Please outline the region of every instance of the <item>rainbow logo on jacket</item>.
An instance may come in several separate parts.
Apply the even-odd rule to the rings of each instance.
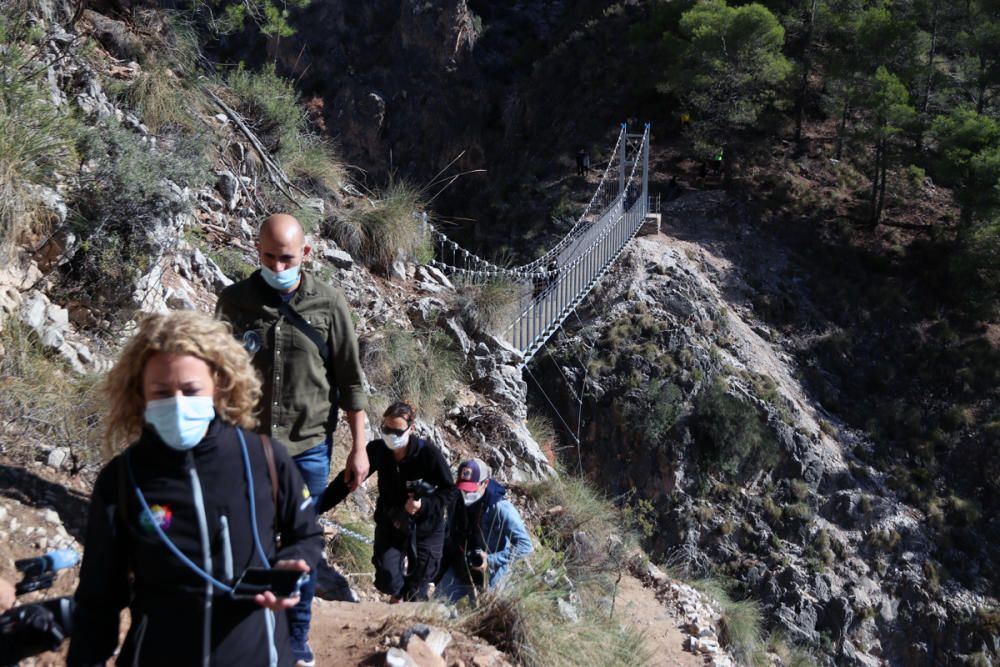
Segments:
[[[154,523],[164,531],[168,529],[172,522],[172,512],[168,506],[164,505],[162,506],[157,504],[150,507],[150,513],[141,512],[140,519],[140,526],[149,534],[155,533]]]

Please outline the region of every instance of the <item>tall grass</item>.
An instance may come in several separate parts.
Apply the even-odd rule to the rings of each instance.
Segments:
[[[26,186],[30,184],[48,184],[54,172],[69,163],[75,124],[55,106],[43,85],[45,69],[34,56],[37,48],[32,42],[41,38],[36,29],[28,20],[27,13],[12,12],[0,16],[0,139],[0,259],[8,258],[12,247],[32,228],[38,226],[37,232],[44,235],[46,222],[40,207],[36,206]]]
[[[351,210],[348,215],[337,223],[333,231],[335,241],[376,271],[387,272],[399,256],[425,263],[434,257],[430,236],[425,231],[419,214],[424,208],[422,192],[403,181],[393,177],[384,188],[374,193],[370,200]]]
[[[627,666],[649,664],[653,656],[639,630],[614,618],[588,599],[588,593],[577,584],[573,587],[558,573],[563,569],[559,558],[551,553],[535,561],[534,572],[519,572],[509,586],[480,595],[475,606],[467,609],[457,622],[462,629],[483,638],[513,658],[516,663],[527,667],[586,665]],[[568,619],[560,610],[559,601],[574,600],[579,620]]]
[[[766,667],[771,664],[767,652],[767,646],[764,639],[762,613],[756,601],[749,599],[734,599],[725,583],[718,579],[707,578],[688,582],[695,588],[716,601],[720,605],[722,613],[720,624],[720,640],[722,645],[729,650],[738,663],[754,667]]]
[[[393,401],[404,400],[411,402],[430,421],[439,414],[459,378],[461,359],[451,348],[449,339],[441,332],[419,332],[400,330],[389,330],[377,338],[365,342],[363,356],[363,364],[369,381],[377,393],[372,399],[373,414],[381,414],[381,410]]]
[[[9,428],[5,434],[9,446],[14,445],[12,456],[34,460],[34,446],[40,436],[51,445],[69,448],[75,472],[84,464],[99,460],[102,439],[99,424],[104,411],[104,405],[98,392],[96,376],[80,376],[70,371],[64,363],[45,352],[33,332],[16,320],[6,320],[0,337],[5,353],[0,362],[0,418]],[[18,441],[24,441],[24,450],[17,448]]]
[[[514,320],[518,313],[523,288],[509,279],[500,278],[481,284],[470,284],[460,287],[452,301],[467,327],[484,333],[499,334]]]
[[[543,518],[535,526],[541,544],[532,561],[532,568],[519,570],[506,587],[483,594],[459,621],[463,629],[483,637],[512,657],[518,665],[648,665],[653,658],[640,631],[621,621],[614,608],[618,582],[632,554],[633,537],[623,514],[609,501],[582,479],[562,476],[525,488]],[[571,604],[578,618],[567,615],[559,608]]]
[[[365,574],[374,572],[374,567],[372,563],[373,549],[372,545],[345,534],[337,532],[330,540],[327,551],[328,558],[334,562],[348,575],[359,574]],[[374,535],[373,529],[369,524],[358,520],[352,516],[344,518],[338,518],[338,522],[346,528],[370,538]]]

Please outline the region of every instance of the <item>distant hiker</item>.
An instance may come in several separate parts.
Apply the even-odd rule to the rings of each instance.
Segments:
[[[457,486],[460,494],[451,512],[445,552],[445,570],[438,587],[439,595],[453,602],[472,594],[475,588],[496,588],[506,581],[514,562],[526,557],[534,551],[533,543],[516,508],[505,498],[506,490],[499,482],[490,479],[490,468],[481,459],[471,459],[460,463],[457,474]]]
[[[343,292],[303,270],[303,263],[310,251],[300,224],[292,215],[276,214],[267,218],[261,226],[257,245],[261,267],[248,278],[226,288],[219,297],[217,315],[231,323],[237,338],[242,341],[263,381],[260,409],[261,432],[284,440],[313,497],[324,491],[329,477],[333,433],[338,423],[338,407],[344,409],[352,437],[352,447],[344,468],[351,491],[367,476],[369,465],[365,452],[365,408],[367,404],[353,323]],[[312,667],[315,663],[308,641],[312,600],[315,594],[316,572],[302,589],[301,604],[288,614],[298,667]]]
[[[118,665],[254,665],[269,664],[290,667],[294,661],[284,612],[298,601],[298,593],[278,598],[271,592],[234,594],[235,580],[250,568],[293,570],[298,577],[314,568],[322,553],[322,534],[300,473],[282,444],[257,435],[255,411],[261,384],[246,354],[224,323],[193,310],[146,317],[105,379],[108,450],[125,441],[133,442],[100,470],[92,494],[68,660],[70,667],[103,665],[117,652],[121,609],[129,607],[130,626],[116,659]]]
[[[369,475],[378,472],[378,495],[374,515],[375,525],[374,546],[375,588],[391,597],[393,602],[428,599],[430,582],[438,575],[445,536],[445,517],[457,494],[451,472],[440,450],[428,440],[417,436],[413,430],[417,412],[408,402],[396,402],[388,407],[383,416],[381,430],[383,437],[367,444],[367,454],[371,464]],[[342,471],[331,483],[320,498],[317,509],[322,514],[335,507],[347,497],[349,490]]]
[[[558,280],[560,269],[558,263],[558,258],[553,257],[549,262],[547,266],[547,286],[551,286]]]
[[[580,147],[576,155],[577,175],[582,176],[589,172],[590,168],[590,157],[584,147]]]

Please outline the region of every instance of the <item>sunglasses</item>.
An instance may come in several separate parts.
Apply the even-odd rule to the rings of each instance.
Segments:
[[[382,425],[381,428],[381,432],[386,435],[401,436],[409,430],[409,426],[404,429],[397,429]]]

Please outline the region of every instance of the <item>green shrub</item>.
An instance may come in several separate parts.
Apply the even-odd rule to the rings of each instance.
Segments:
[[[51,445],[69,448],[74,474],[84,465],[99,461],[102,436],[99,425],[106,408],[97,388],[98,377],[76,375],[60,360],[46,353],[32,331],[16,320],[10,319],[4,322],[0,338],[5,354],[0,360],[0,418],[5,424],[18,424],[24,445],[14,429],[6,434],[5,452],[25,463],[34,459],[39,436]]]
[[[329,141],[310,129],[307,116],[292,82],[278,75],[273,64],[269,64],[259,71],[250,71],[241,64],[224,79],[227,87],[220,92],[247,121],[269,152],[275,155],[293,181],[322,195],[324,190],[336,191],[345,178],[343,168]]]
[[[866,538],[866,543],[871,547],[877,551],[888,552],[893,550],[898,546],[902,539],[900,533],[895,530],[889,529],[873,530]]]
[[[207,253],[210,257],[227,277],[236,282],[246,279],[256,270],[256,257],[252,260],[247,258],[241,250],[234,248],[225,247]]]
[[[372,563],[373,546],[346,534],[338,531],[330,539],[327,551],[327,558],[334,562],[348,575],[369,574],[374,572],[374,567]],[[369,524],[352,518],[338,519],[338,523],[347,529],[370,538],[374,537],[374,528]]]
[[[668,380],[643,383],[638,397],[628,396],[629,400],[622,401],[622,411],[633,433],[640,434],[645,441],[653,445],[666,441],[669,433],[685,409],[685,394],[676,384]]]
[[[35,47],[28,43],[37,36],[26,12],[5,10],[0,17],[0,99],[0,261],[25,234],[32,229],[41,235],[46,234],[48,221],[41,214],[40,207],[36,206],[26,186],[30,184],[51,184],[53,172],[68,166],[72,152],[72,140],[77,130],[74,121],[53,104],[44,79],[45,70],[35,57]]]
[[[695,418],[692,429],[698,443],[698,455],[707,467],[716,467],[727,474],[740,477],[764,469],[772,468],[779,460],[780,452],[777,442],[761,418],[755,407],[728,393],[724,380],[718,380],[696,396],[695,405]]]
[[[388,330],[378,337],[367,341],[364,347],[363,363],[368,379],[376,393],[372,400],[372,411],[378,415],[391,402],[399,400],[410,401],[430,422],[438,415],[459,377],[461,358],[450,348],[450,341],[444,333],[398,330]]]
[[[756,602],[750,599],[735,600],[726,583],[720,579],[708,578],[689,582],[691,586],[718,602],[722,612],[720,622],[720,643],[729,650],[738,663],[755,667],[769,664],[764,643],[762,630],[763,624],[761,611]]]
[[[170,152],[164,152],[145,143],[136,135],[117,125],[104,125],[87,134],[81,143],[84,156],[95,160],[97,168],[88,175],[76,200],[78,214],[73,221],[74,230],[82,241],[80,250],[68,265],[62,286],[68,297],[107,308],[112,316],[116,307],[126,307],[126,316],[131,315],[131,298],[137,278],[150,269],[151,259],[162,240],[154,237],[154,233],[165,219],[188,209],[189,203],[175,194],[164,179],[169,178],[180,187],[198,188],[208,180],[208,167],[197,141],[178,139]]]
[[[374,194],[373,198],[351,210],[346,218],[338,220],[333,230],[333,235],[338,244],[373,269],[386,273],[399,255],[424,264],[434,257],[430,236],[423,227],[423,223],[419,214],[424,206],[421,193],[403,181],[393,178],[384,189]]]

